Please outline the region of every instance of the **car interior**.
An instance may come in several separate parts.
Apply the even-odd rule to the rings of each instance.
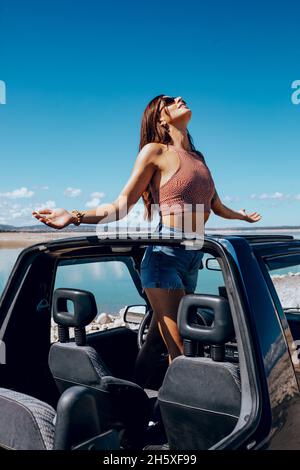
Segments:
[[[147,449],[202,450],[210,448],[232,432],[239,418],[241,406],[241,389],[237,343],[225,284],[218,285],[215,293],[196,292],[183,297],[178,308],[178,327],[184,343],[184,353],[168,365],[166,350],[162,349],[154,368],[154,376],[145,389],[134,381],[134,369],[137,356],[144,343],[153,313],[150,304],[139,283],[139,265],[145,247],[139,245],[134,254],[116,252],[110,259],[124,261],[131,275],[132,283],[143,297],[146,305],[146,313],[137,330],[128,325],[86,333],[99,312],[93,291],[76,287],[55,287],[55,277],[60,260],[42,253],[33,260],[13,306],[6,331],[7,344],[11,344],[10,337],[14,336],[14,344],[18,344],[17,350],[7,348],[8,366],[1,376],[0,401],[1,417],[0,446],[9,449]],[[49,342],[51,321],[57,325],[58,341]],[[203,275],[208,274],[207,263],[202,265]],[[65,255],[63,262],[67,265],[72,256]],[[206,252],[209,257],[215,258],[213,253]]]

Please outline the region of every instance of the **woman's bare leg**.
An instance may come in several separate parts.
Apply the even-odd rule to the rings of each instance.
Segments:
[[[174,289],[152,288],[145,288],[145,291],[153,310],[154,315],[161,335],[167,347],[169,354],[169,363],[176,357],[183,354],[183,345],[177,325],[177,317],[178,307],[181,299],[186,293],[184,289]]]

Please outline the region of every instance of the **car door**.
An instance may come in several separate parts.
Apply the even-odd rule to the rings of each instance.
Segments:
[[[268,359],[269,367],[269,381],[272,412],[272,437],[267,445],[269,449],[300,449],[300,420],[296,419],[300,412],[300,362],[299,357],[300,335],[300,247],[298,241],[293,243],[265,251],[261,249],[259,255],[260,265],[274,303],[275,310],[281,324],[283,337],[290,354],[286,354],[282,347],[283,343],[278,338],[274,338]],[[280,355],[279,346],[282,350],[281,359],[273,360]],[[271,335],[271,331],[265,331],[266,338]]]

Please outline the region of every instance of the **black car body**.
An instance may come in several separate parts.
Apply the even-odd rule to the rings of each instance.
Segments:
[[[149,407],[140,392],[130,391],[135,361],[138,353],[137,336],[142,337],[141,332],[126,325],[87,333],[87,345],[95,351],[113,378],[118,378],[118,398],[111,401],[98,394],[99,384],[91,385],[78,355],[73,362],[75,371],[72,376],[59,381],[55,375],[65,360],[65,352],[59,351],[55,367],[49,367],[49,352],[52,346],[51,331],[54,292],[64,297],[55,284],[59,267],[108,262],[125,263],[132,285],[148,311],[152,309],[141,288],[139,270],[144,251],[148,244],[184,246],[197,249],[197,241],[182,239],[163,239],[143,236],[116,238],[93,236],[64,239],[35,245],[22,251],[13,268],[0,300],[0,447],[21,449],[126,448],[159,448],[178,450],[225,449],[300,449],[299,361],[297,354],[297,342],[300,338],[300,305],[283,306],[271,274],[277,270],[300,266],[300,241],[291,236],[269,235],[233,235],[218,234],[204,237],[203,250],[208,258],[215,258],[223,280],[214,292],[198,292],[183,299],[178,311],[178,324],[185,343],[185,354],[174,360],[171,366],[165,370],[151,398],[151,408],[143,438],[139,441],[122,440],[125,420],[135,422],[143,406]],[[45,404],[48,421],[38,422],[38,435],[32,430],[38,421],[32,408],[20,418],[20,408],[24,410],[28,401],[30,396],[41,407]],[[128,412],[121,425],[106,425],[119,419],[107,417],[121,402]],[[204,262],[203,277],[210,275],[209,260]],[[120,291],[117,280],[112,279],[116,295]],[[105,397],[109,396],[114,379],[108,384]],[[72,358],[65,361],[67,369],[72,369]],[[78,298],[80,302],[90,289],[86,289]],[[76,348],[75,341],[71,339],[73,355]],[[69,284],[67,290],[81,291]],[[189,312],[195,312],[197,318],[191,319]],[[206,320],[211,312],[212,322]],[[88,303],[91,297],[84,297]]]

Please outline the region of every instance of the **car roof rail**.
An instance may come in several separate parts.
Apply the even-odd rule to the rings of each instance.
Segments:
[[[273,235],[269,234],[257,235],[251,235],[237,234],[237,236],[241,236],[242,237],[251,243],[256,243],[275,242],[279,242],[295,240],[293,235],[279,235],[275,234]]]

